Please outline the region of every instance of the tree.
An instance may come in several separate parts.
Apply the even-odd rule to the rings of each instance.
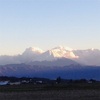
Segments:
[[[61,83],[61,77],[59,77],[61,76],[57,77],[56,81],[58,84]]]

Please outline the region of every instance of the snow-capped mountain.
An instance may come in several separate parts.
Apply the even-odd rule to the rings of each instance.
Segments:
[[[20,57],[21,59],[20,58],[21,62],[25,63],[33,61],[40,55],[44,52],[42,49],[35,47],[32,48],[33,47],[28,48],[24,51]]]
[[[0,65],[10,64],[14,64],[27,63],[35,60],[35,58],[44,52],[43,50],[37,47],[28,47],[30,48],[26,48],[26,50],[21,54],[16,55],[14,56],[10,56],[4,55],[0,56]]]
[[[33,48],[31,47],[26,49],[22,54],[14,56],[0,56],[0,76],[10,76],[25,77],[23,76],[38,77],[55,78],[59,76],[64,77],[62,78],[79,79],[81,78],[92,79],[90,78],[99,79],[100,81],[100,50],[96,49],[79,50],[75,50],[68,47],[59,46],[52,49],[45,51],[42,50],[38,48]],[[91,65],[93,66],[88,66]],[[99,66],[97,66],[98,64]]]
[[[56,58],[63,58],[61,57],[70,58],[78,58],[78,56],[74,56],[76,55],[72,52],[72,49],[68,47],[59,46],[55,48],[54,48],[50,50],[49,49],[50,54],[54,56]]]
[[[73,53],[72,49],[68,47],[59,46],[57,47],[56,47],[43,53],[39,56],[38,56],[36,60],[40,61],[44,61],[45,60],[50,61],[60,58],[67,58],[71,59],[78,58],[78,56],[77,56]]]
[[[24,51],[22,55],[30,55],[35,54],[33,55],[38,55],[44,52],[42,49],[35,47],[31,47],[29,48],[28,48]]]
[[[95,49],[91,48],[93,49],[81,50],[74,50],[73,53],[79,57],[79,59],[75,59],[76,61],[87,65],[100,65],[100,50],[99,49]]]
[[[46,51],[41,50],[43,49],[33,47],[27,48],[22,54],[14,56],[10,56],[4,55],[6,56],[0,56],[0,65],[5,64],[17,64],[24,63],[28,63],[36,61],[53,61],[59,59],[65,58],[70,59],[82,64],[89,65],[100,65],[100,50],[96,49],[91,48],[93,49],[80,50],[72,49],[68,47],[60,46],[58,46],[56,47]]]

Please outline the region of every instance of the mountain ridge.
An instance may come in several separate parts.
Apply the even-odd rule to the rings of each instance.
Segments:
[[[59,46],[55,47],[51,49],[45,51],[39,48],[35,47],[32,48],[32,47],[27,48],[22,54],[14,56],[10,56],[4,55],[6,56],[0,56],[0,65],[10,64],[14,64],[27,63],[34,61],[52,61],[56,60],[60,58],[65,58],[73,60],[78,63],[81,63],[87,65],[100,65],[100,50],[98,49],[92,49],[94,48],[90,49],[82,50],[78,50],[67,47],[62,46]]]
[[[59,76],[63,78],[70,79],[93,79],[100,80],[100,66],[85,66],[77,65],[61,66],[63,67],[59,66],[39,66],[35,65],[21,64],[9,64],[11,65],[7,64],[9,65],[4,65],[0,66],[0,76],[8,76],[23,77],[40,77],[54,79],[58,77]]]

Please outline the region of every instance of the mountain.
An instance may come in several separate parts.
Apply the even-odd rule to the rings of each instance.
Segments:
[[[25,63],[33,61],[40,55],[44,52],[42,49],[35,47],[32,48],[32,47],[28,48],[22,53],[22,55],[18,58],[21,58],[20,61],[21,63]],[[18,59],[18,60],[19,60],[20,59]]]
[[[63,78],[72,79],[83,79],[81,78],[89,79],[93,79],[100,80],[100,50],[96,49],[78,50],[72,49],[67,47],[59,46],[52,49],[45,51],[42,50],[38,48],[31,47],[26,49],[22,54],[14,56],[9,56],[3,55],[5,56],[0,56],[0,76],[6,76],[27,77],[37,77],[52,78],[56,78],[59,76]]]
[[[17,64],[24,63],[28,64],[28,63],[36,61],[34,62],[42,61],[40,62],[44,62],[45,61],[47,63],[46,61],[54,61],[58,59],[61,59],[66,58],[74,61],[78,63],[80,63],[86,65],[98,65],[99,67],[100,63],[100,51],[99,49],[95,49],[91,48],[93,49],[80,50],[76,49],[77,50],[73,49],[72,49],[68,47],[60,46],[58,46],[56,47],[46,51],[43,51],[42,49],[34,47],[27,48],[22,54],[19,54],[14,56],[10,56],[4,55],[5,56],[0,56],[0,65],[13,64]]]
[[[59,58],[70,58],[68,59],[78,58],[78,56],[75,56],[73,52],[72,53],[72,49],[68,47],[59,46],[57,47],[56,47],[43,53],[38,57],[37,58],[36,60],[39,61],[43,61],[47,60],[48,61],[52,61]]]
[[[22,55],[27,55],[25,56],[30,55],[28,56],[33,55],[38,55],[44,52],[42,49],[35,47],[32,48],[31,46],[30,48],[28,48],[24,51]]]
[[[100,66],[85,66],[77,65],[61,66],[63,67],[59,66],[39,66],[35,65],[21,64],[9,64],[11,65],[6,65],[0,66],[0,76],[8,76],[23,77],[41,77],[55,79],[59,76],[62,78],[71,79],[93,79],[100,80]]]
[[[63,70],[67,69],[66,71],[71,68],[73,67],[76,68],[82,65],[80,65],[80,64],[70,59],[66,58],[58,58],[60,59],[56,59],[52,61],[34,61],[30,63],[24,64],[25,63],[21,64],[13,64],[1,65],[0,68],[0,76],[9,76],[24,77],[29,77],[27,76],[34,77],[45,77],[46,75],[46,78],[57,78],[55,77],[59,76],[59,72],[62,73],[63,73]],[[51,75],[55,74],[54,75],[54,76]],[[65,66],[67,67],[64,67]]]
[[[52,61],[45,61],[47,60],[43,61],[36,61],[28,63],[29,65],[33,65],[44,66],[60,66],[58,67],[63,66],[76,65],[82,65],[78,63],[73,60],[66,58],[58,58],[60,59],[56,59]]]
[[[13,64],[27,63],[33,61],[34,61],[35,58],[40,55],[44,52],[42,49],[35,47],[31,48],[33,47],[30,47],[28,48],[21,54],[16,55],[12,56],[4,55],[0,56],[0,65]]]
[[[98,65],[99,67],[100,63],[100,50],[96,49],[95,49],[91,48],[93,49],[81,50],[73,50],[73,53],[79,57],[80,58],[76,59],[74,60],[80,63],[82,63],[88,65]]]

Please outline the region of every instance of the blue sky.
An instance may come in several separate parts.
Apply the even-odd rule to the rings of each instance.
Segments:
[[[33,47],[39,47],[45,50],[59,45],[63,45],[68,46],[74,49],[80,49],[93,48],[91,47],[100,49],[100,0],[0,0],[0,55],[9,54],[14,55],[12,54],[17,54],[22,52],[26,49],[24,48]]]

